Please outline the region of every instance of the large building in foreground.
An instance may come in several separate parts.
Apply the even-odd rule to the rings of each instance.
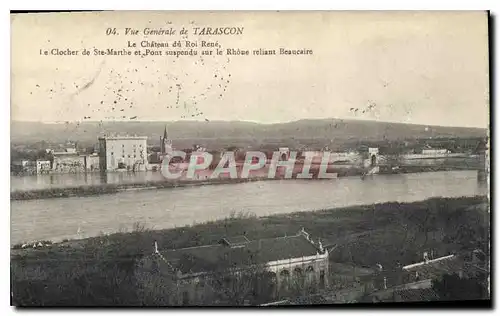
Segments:
[[[148,161],[147,158],[147,136],[106,136],[99,138],[99,166],[102,171],[143,171],[147,170]]]
[[[293,295],[301,295],[323,289],[327,286],[329,254],[319,241],[315,243],[303,229],[295,235],[275,238],[250,240],[243,236],[222,238],[218,244],[196,246],[188,248],[161,250],[157,244],[152,255],[143,257],[138,264],[136,271],[136,277],[144,293],[162,291],[165,295],[165,305],[202,305],[222,299],[234,296],[234,299],[248,299],[248,294],[254,297],[260,297],[266,302]]]

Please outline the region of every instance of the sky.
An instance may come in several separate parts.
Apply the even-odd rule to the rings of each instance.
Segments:
[[[359,12],[135,12],[55,13],[11,15],[11,120],[57,122],[73,121],[188,120],[239,120],[270,123],[319,118],[361,119],[420,124],[487,128],[489,119],[488,37],[487,14],[483,12]],[[119,51],[134,43],[140,46],[141,41],[172,42],[197,42],[199,47],[203,40],[219,44],[223,55],[201,56],[201,47],[196,48],[198,56],[94,56],[94,49],[103,50],[110,48]],[[245,56],[225,55],[228,48],[247,50],[309,49],[314,53],[307,55],[253,55]],[[192,34],[193,27],[234,27],[244,28],[241,35],[204,36]],[[176,29],[176,34],[163,36],[125,35],[125,28],[139,29]],[[78,56],[43,55],[44,51],[54,49],[79,51]],[[116,28],[118,35],[105,35],[108,28]],[[81,51],[85,48],[91,52],[90,56],[82,56]],[[179,35],[181,27],[188,29],[188,35]],[[156,50],[162,51],[178,49],[170,47]]]

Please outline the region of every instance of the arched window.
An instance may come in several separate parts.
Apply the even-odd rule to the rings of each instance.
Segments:
[[[303,276],[303,272],[301,268],[300,267],[296,267],[294,270],[294,274],[296,278],[297,277],[299,278]]]
[[[285,269],[280,272],[280,277],[283,278],[289,278],[290,274],[288,270]]]
[[[205,299],[205,293],[206,287],[205,289],[206,282],[204,278],[201,278],[197,284],[196,285],[196,292],[197,298],[199,303],[203,303]]]
[[[308,266],[306,269],[306,279],[309,284],[314,283],[315,279],[315,272],[313,266]]]
[[[285,290],[286,291],[289,287],[290,276],[290,272],[287,270],[285,269],[280,272],[280,286],[281,290]]]
[[[300,267],[296,267],[294,270],[294,277],[295,285],[301,288],[304,286],[305,278],[303,271]]]
[[[182,305],[188,305],[189,303],[189,293],[186,291],[185,290],[182,294]]]
[[[277,278],[277,277],[276,273],[271,271],[267,271],[264,275],[264,278],[270,282],[271,282],[275,283]]]
[[[273,271],[269,271],[264,274],[260,288],[261,294],[266,294],[274,298],[277,293],[277,278],[276,273],[272,272]]]

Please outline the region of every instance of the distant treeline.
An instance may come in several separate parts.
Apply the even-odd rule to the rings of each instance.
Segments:
[[[405,151],[413,150],[417,153],[428,146],[435,148],[449,149],[452,152],[466,152],[470,151],[475,152],[480,144],[486,143],[486,137],[468,137],[464,138],[452,137],[441,137],[437,138],[428,138],[414,139],[370,141],[364,140],[338,140],[334,142],[330,139],[315,138],[313,139],[305,139],[297,138],[292,141],[285,139],[265,139],[255,143],[249,140],[211,139],[190,139],[175,140],[174,147],[179,150],[189,153],[193,150],[193,146],[197,144],[202,146],[213,152],[257,150],[271,152],[278,150],[279,147],[286,147],[296,151],[302,151],[305,145],[310,150],[321,150],[327,146],[329,150],[336,151],[361,150],[371,147],[378,147],[381,154],[399,154]],[[11,161],[22,160],[34,160],[41,159],[49,160],[49,154],[46,153],[45,149],[58,146],[60,145],[46,141],[40,141],[35,143],[17,144],[11,145]],[[77,150],[82,152],[89,153],[96,152],[97,148],[97,144],[92,142],[83,142],[78,144]],[[159,140],[154,139],[150,139],[151,146],[147,152],[160,152]]]

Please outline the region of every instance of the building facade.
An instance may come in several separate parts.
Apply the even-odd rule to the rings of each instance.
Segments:
[[[53,173],[85,173],[85,156],[80,154],[75,151],[66,151],[64,152],[52,152],[53,159],[52,170]]]
[[[87,172],[95,172],[100,170],[100,158],[98,154],[91,154],[85,156],[85,167]]]
[[[297,235],[257,240],[250,240],[243,236],[228,238],[222,238],[218,244],[160,251],[157,244],[152,255],[144,257],[137,265],[136,277],[143,291],[158,290],[159,283],[167,289],[163,291],[169,298],[165,305],[206,305],[228,300],[235,304],[237,300],[246,301],[254,301],[249,303],[259,304],[285,298],[309,294],[326,287],[328,278],[329,256],[327,249],[324,249],[320,241],[314,243],[305,231],[301,230]]]
[[[14,161],[11,167],[11,172],[18,175],[32,175],[36,174],[37,170],[37,166],[35,161],[27,160]]]
[[[37,174],[47,174],[51,172],[51,161],[47,160],[37,160],[36,163],[36,170]]]
[[[101,171],[146,171],[148,166],[147,151],[147,136],[107,136],[99,138],[99,163]]]

